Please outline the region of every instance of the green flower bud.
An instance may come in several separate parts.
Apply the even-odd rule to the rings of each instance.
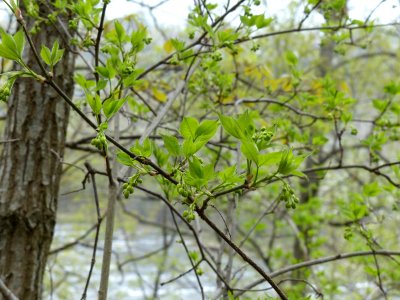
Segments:
[[[75,30],[78,28],[78,21],[75,19],[71,19],[73,20],[69,20],[68,25],[70,29]]]

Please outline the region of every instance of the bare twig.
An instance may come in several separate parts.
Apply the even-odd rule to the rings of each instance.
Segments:
[[[19,300],[19,299],[5,284],[1,278],[0,279],[0,292],[5,298],[5,300]]]
[[[400,256],[400,251],[380,250],[372,250],[370,251],[363,251],[348,253],[339,254],[335,255],[307,261],[292,265],[281,269],[271,273],[270,275],[272,279],[273,278],[302,268],[307,268],[312,266],[326,263],[338,260],[346,259],[355,257],[376,255],[385,256]],[[243,293],[264,282],[264,280],[258,280],[245,287],[242,292],[237,293],[236,296],[242,295]]]
[[[284,292],[280,288],[272,279],[270,275],[266,274],[264,270],[255,262],[232,241],[209,219],[201,209],[196,209],[196,211],[203,220],[223,239],[227,242],[230,247],[234,249],[235,253],[236,251],[240,257],[245,261],[263,277],[262,281],[264,282],[267,281],[279,296],[282,299],[286,300],[288,299]]]
[[[84,290],[82,294],[81,300],[85,300],[87,295],[87,292],[92,274],[96,259],[96,254],[99,235],[102,218],[100,210],[99,201],[96,183],[94,170],[92,168],[89,163],[85,163],[85,165],[90,175],[93,187],[94,197],[96,210],[97,220],[95,236],[93,249],[91,263]]]

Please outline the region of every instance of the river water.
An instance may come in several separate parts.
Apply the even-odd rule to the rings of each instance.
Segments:
[[[162,264],[162,257],[166,257],[164,271],[160,277],[159,282],[167,281],[186,271],[190,265],[186,254],[178,238],[169,236],[167,240],[174,239],[165,256],[162,251],[163,239],[160,232],[148,231],[148,227],[143,228],[139,225],[134,230],[141,233],[127,239],[126,232],[116,229],[114,236],[113,248],[114,254],[110,272],[109,299],[153,299],[155,283],[160,264]],[[80,299],[86,282],[92,256],[94,236],[94,232],[78,244],[66,250],[50,256],[46,274],[44,299],[60,300]],[[192,271],[178,280],[162,286],[158,285],[158,291],[156,299],[201,299],[199,288],[194,273]],[[77,226],[69,224],[58,224],[56,230],[52,250],[71,242],[88,230],[91,225],[85,226],[81,224]],[[99,286],[100,278],[103,240],[99,239],[96,261],[86,299],[97,299],[97,291]],[[204,265],[200,265],[205,274],[200,277],[208,300],[215,291],[215,279],[208,276],[210,270]],[[128,259],[140,257],[157,250],[157,253],[147,258],[125,264],[121,269],[117,266]],[[195,249],[189,238],[186,242],[191,249]]]

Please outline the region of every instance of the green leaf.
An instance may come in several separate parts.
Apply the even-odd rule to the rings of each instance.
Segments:
[[[190,139],[194,140],[196,137],[196,131],[199,126],[199,124],[197,120],[195,118],[191,117],[185,117],[182,122],[180,128],[180,132],[182,136],[186,139]]]
[[[106,86],[108,81],[106,80],[99,80],[97,83],[96,87],[96,91],[98,91],[103,90]]]
[[[96,72],[100,75],[105,78],[110,78],[110,73],[107,67],[101,66],[97,66],[96,68]]]
[[[109,119],[115,114],[115,113],[119,111],[119,109],[123,106],[127,99],[126,97],[124,98],[123,98],[116,100],[112,98],[106,100],[103,104],[103,111],[108,120]]]
[[[14,38],[12,35],[8,34],[2,29],[0,30],[1,32],[2,42],[0,45],[0,56],[5,58],[8,59],[17,61],[21,60],[22,56],[22,54],[25,42],[25,39],[23,34],[22,31],[18,31],[14,36]]]
[[[164,151],[162,147],[153,147],[153,154],[156,159],[157,163],[160,167],[162,167],[166,165],[170,156],[166,151]]]
[[[150,157],[153,151],[153,146],[151,141],[147,138],[146,138],[143,143],[143,145],[140,145],[138,140],[135,145],[136,146],[131,147],[130,150],[130,151],[139,156]]]
[[[392,82],[384,86],[384,92],[393,95],[395,95],[400,93],[400,83],[398,83]]]
[[[240,182],[244,179],[240,177],[237,174],[236,166],[231,166],[221,170],[218,174],[218,176],[224,184],[228,184],[229,185],[235,183]]]
[[[257,28],[258,29],[266,27],[270,25],[273,20],[273,18],[265,18],[264,14],[259,14],[261,15],[255,15],[255,24]]]
[[[88,103],[92,109],[93,113],[97,114],[96,115],[100,114],[101,108],[102,110],[102,104],[99,95],[95,94],[93,95],[88,92],[86,92],[86,98]]]
[[[379,186],[377,182],[373,182],[369,184],[366,184],[363,188],[363,194],[368,197],[373,197],[377,196],[381,192],[381,188]]]
[[[57,39],[53,45],[52,50],[52,56],[51,54],[52,60],[52,64],[53,66],[57,64],[61,59],[64,53],[64,49],[59,49],[59,45]]]
[[[2,45],[10,51],[16,59],[13,60],[17,60],[21,58],[21,56],[18,49],[15,41],[13,37],[5,32],[3,32],[2,37]]]
[[[377,99],[373,99],[372,101],[373,107],[377,109],[378,111],[382,112],[386,107],[388,103],[386,100]]]
[[[242,114],[240,114],[237,120],[237,124],[238,124],[241,130],[244,134],[244,136],[248,138],[249,139],[251,139],[255,131],[255,127],[254,125],[253,118],[250,114],[249,110],[247,110]]]
[[[87,87],[86,86],[86,78],[81,74],[77,73],[76,75],[75,73],[74,79],[77,84],[83,88]]]
[[[259,152],[256,145],[254,141],[244,139],[246,140],[241,140],[241,150],[245,157],[250,160],[256,163],[257,166],[259,162],[258,158]]]
[[[284,175],[293,174],[295,174],[293,173],[300,165],[310,154],[305,154],[297,156],[294,156],[291,148],[283,151],[280,163],[279,162],[278,172]],[[301,172],[295,172],[299,176],[303,176]]]
[[[282,152],[280,150],[279,152],[275,152],[260,154],[258,158],[259,160],[259,166],[267,166],[275,164],[279,164],[280,161],[282,156]]]
[[[5,46],[2,44],[0,44],[0,56],[4,58],[17,61],[19,58],[13,51],[9,49]]]
[[[134,164],[134,160],[126,153],[121,151],[117,153],[117,161],[124,165],[129,166],[133,166]]]
[[[176,51],[180,51],[184,50],[185,46],[185,42],[175,38],[171,39],[170,41],[172,45],[175,49]]]
[[[148,138],[146,138],[143,143],[142,150],[142,155],[146,157],[150,157],[153,151],[153,146],[151,140]]]
[[[203,137],[208,139],[208,140],[213,137],[218,127],[218,121],[214,120],[204,120],[198,127],[195,132],[195,140],[200,137]]]
[[[126,33],[124,28],[120,23],[119,21],[115,20],[114,22],[115,28],[117,35],[117,37],[121,45],[124,40],[126,36]]]
[[[291,174],[298,177],[307,179],[308,178],[306,174],[298,170],[295,170],[291,172]]]
[[[134,51],[137,52],[141,51],[144,47],[145,46],[145,42],[144,42],[147,36],[147,30],[145,27],[141,27],[136,31],[134,31],[131,35],[131,44]]]
[[[14,40],[16,45],[16,49],[19,56],[21,58],[22,56],[25,44],[25,38],[24,34],[22,30],[19,30],[14,36]]]
[[[190,175],[194,178],[203,178],[204,173],[203,172],[203,167],[199,159],[195,157],[194,156],[192,160],[189,160],[189,169]]]
[[[40,53],[41,57],[46,64],[50,66],[52,65],[51,56],[51,54],[50,49],[43,45],[42,46],[41,51]]]
[[[203,186],[207,185],[207,183],[215,177],[214,166],[213,164],[205,165],[203,165],[201,161],[196,157],[195,156],[190,160],[189,161],[189,172],[185,172],[185,182],[189,184],[198,188],[200,188]]]
[[[179,156],[180,154],[180,146],[178,140],[175,136],[163,135],[162,134],[162,138],[164,142],[164,145],[168,152],[173,156]]]
[[[323,135],[317,135],[312,138],[312,144],[317,146],[321,146],[325,144],[330,140]]]
[[[256,19],[254,17],[244,16],[240,16],[240,19],[243,24],[249,27],[254,26],[255,24]]]
[[[297,65],[298,61],[298,59],[296,55],[291,51],[287,51],[285,54],[286,61],[291,65]]]
[[[192,140],[193,139],[185,139],[182,145],[182,149],[183,155],[187,158],[191,156],[196,153],[196,146]]]
[[[219,117],[222,125],[225,131],[226,131],[231,135],[236,138],[241,139],[245,137],[245,135],[241,129],[237,121],[233,118],[229,116],[225,116],[220,114]]]

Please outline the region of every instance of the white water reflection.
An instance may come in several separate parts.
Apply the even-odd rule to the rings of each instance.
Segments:
[[[149,231],[130,238],[128,245],[122,230],[117,230],[114,236],[113,249],[114,253],[110,272],[109,299],[153,299],[155,281],[164,251],[159,251],[163,245],[162,235]],[[48,265],[44,299],[60,300],[65,299],[77,299],[81,297],[89,270],[92,253],[92,247],[94,236],[94,232],[77,245],[50,257]],[[157,299],[201,299],[200,291],[194,273],[191,272],[178,280],[163,286],[158,285]],[[182,246],[176,237],[168,250],[165,270],[161,276],[159,282],[167,281],[186,271],[190,264]],[[88,226],[79,230],[68,224],[57,225],[52,250],[73,241],[87,230]],[[96,259],[96,261],[86,299],[97,299],[97,291],[100,281],[101,262],[103,241],[100,239]],[[202,274],[201,279],[205,293],[210,297],[214,292],[214,279]],[[125,264],[122,269],[118,269],[118,265],[127,259],[140,257],[154,251],[158,251],[154,256]],[[211,274],[207,266],[202,264],[201,267],[207,274]],[[191,249],[195,249],[189,238],[186,242]],[[143,229],[138,226],[135,230],[139,232]],[[131,249],[131,256],[128,249]],[[171,239],[170,235],[167,240]]]

